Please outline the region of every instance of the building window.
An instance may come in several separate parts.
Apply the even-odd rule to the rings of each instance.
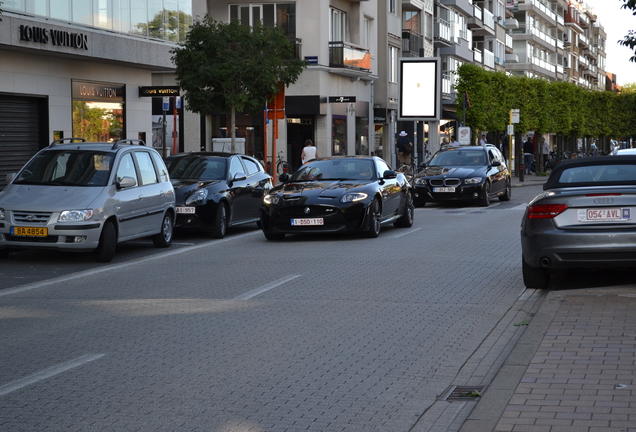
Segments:
[[[398,0],[389,0],[389,13],[396,14],[397,14],[396,1]]]
[[[274,3],[270,4],[251,4],[229,5],[229,15],[230,21],[236,20],[246,26],[253,26],[257,23],[261,23],[266,26],[272,27],[277,26],[283,29],[287,37],[294,39],[296,38],[296,12],[294,3],[287,3],[283,4]]]
[[[371,21],[371,20],[367,18],[365,18],[363,22],[363,27],[361,35],[361,46],[366,47],[370,47]]]
[[[72,80],[72,87],[72,136],[82,137],[88,141],[111,142],[125,137],[124,128],[124,86],[115,84]]]
[[[192,0],[80,0],[33,0],[29,1],[4,1],[3,10],[31,14],[48,18],[100,28],[122,33],[131,34],[176,42],[183,42],[192,25]]]
[[[411,31],[417,34],[421,34],[420,15],[419,11],[404,11],[404,21],[403,28]]]
[[[345,41],[346,33],[346,22],[347,14],[340,10],[331,7],[330,12],[330,42]]]
[[[398,70],[399,64],[398,66],[399,51],[397,47],[389,47],[389,82],[396,83],[398,82]]]
[[[332,120],[332,134],[333,138],[332,145],[332,155],[336,156],[339,155],[347,155],[347,143],[346,139],[347,135],[347,120],[346,116],[342,115],[333,115]]]

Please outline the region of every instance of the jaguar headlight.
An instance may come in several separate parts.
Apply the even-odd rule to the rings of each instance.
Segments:
[[[264,196],[263,201],[266,204],[271,205],[273,204],[274,205],[278,204],[280,198],[278,194],[268,194]]]
[[[87,209],[85,210],[67,210],[61,212],[58,218],[58,222],[74,222],[87,221],[91,219],[93,215],[93,209]]]
[[[206,189],[198,189],[187,198],[185,202],[185,205],[200,203],[206,200],[206,199],[208,195],[208,190]]]
[[[484,180],[483,178],[479,177],[472,177],[474,178],[469,178],[464,180],[464,184],[469,185],[478,184],[483,182]]]
[[[348,193],[343,196],[340,201],[343,203],[346,203],[358,201],[366,199],[369,195],[365,193]]]

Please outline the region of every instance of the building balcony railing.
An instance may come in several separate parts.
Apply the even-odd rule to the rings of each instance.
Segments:
[[[451,28],[449,22],[444,20],[440,18],[434,18],[434,38],[436,45],[449,46],[451,43]]]
[[[481,65],[483,62],[483,58],[481,50],[477,49],[478,48],[473,48],[474,58],[474,62],[477,64]]]
[[[484,25],[492,29],[496,28],[495,27],[495,22],[493,13],[486,9],[486,10],[482,11],[484,12],[484,17],[483,19]]]
[[[540,11],[552,20],[556,21],[557,17],[555,13],[547,6],[539,0],[519,0],[519,6],[524,4],[532,6]]]
[[[505,46],[512,49],[513,47],[513,39],[511,35],[510,34],[506,34],[505,37]]]
[[[452,84],[451,75],[448,73],[442,73],[442,96],[447,98],[451,95],[453,90],[452,88]]]
[[[368,49],[356,46],[352,44],[340,41],[329,42],[329,63],[330,67],[337,67],[348,68],[367,71],[371,70],[371,56]]]
[[[585,48],[589,47],[589,40],[585,35],[581,34],[579,36],[579,46]]]
[[[410,29],[402,29],[402,52],[403,56],[408,57],[419,56],[420,49],[423,48],[423,36],[420,34]]]
[[[495,58],[494,53],[488,50],[484,49],[483,53],[484,59],[483,63],[484,65],[493,69],[495,68]]]

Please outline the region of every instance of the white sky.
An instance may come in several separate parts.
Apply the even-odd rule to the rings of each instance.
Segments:
[[[625,3],[621,0],[584,0],[591,7],[598,18],[598,22],[604,29],[607,35],[606,42],[606,71],[616,74],[618,84],[622,85],[630,83],[636,83],[636,63],[629,61],[629,58],[634,55],[634,52],[628,48],[618,44],[618,41],[623,39],[627,35],[629,30],[636,30],[636,16],[632,16],[632,10],[620,8]]]

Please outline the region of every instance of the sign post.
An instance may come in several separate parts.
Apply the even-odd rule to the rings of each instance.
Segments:
[[[508,166],[512,173],[514,171],[513,160],[513,144],[512,138],[514,134],[514,125],[512,125],[516,123],[518,124],[520,120],[520,109],[511,109],[510,114],[510,120],[508,130],[509,139],[508,162]]]
[[[166,126],[167,128],[166,114],[169,108],[169,97],[164,95],[163,100],[162,106],[163,112],[163,143],[162,154],[163,158],[167,158],[166,143]]]

